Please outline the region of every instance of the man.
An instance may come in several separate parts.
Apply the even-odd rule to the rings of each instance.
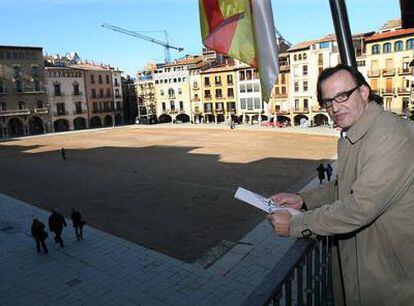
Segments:
[[[277,194],[271,197],[278,205],[309,210],[294,216],[284,210],[267,216],[277,234],[294,238],[316,235],[333,235],[336,248],[333,252],[334,279],[340,277],[340,283],[334,283],[335,305],[414,305],[414,164],[413,160],[414,144],[414,127],[412,123],[384,110],[380,105],[372,101],[371,90],[363,76],[355,69],[342,64],[332,68],[325,69],[319,77],[317,87],[319,104],[325,108],[336,124],[344,130],[343,136],[338,143],[338,161],[337,165],[338,181],[337,200],[333,196],[333,191],[320,193],[329,189],[329,183],[317,191],[313,190],[300,194]]]
[[[49,229],[50,231],[55,233],[55,237],[54,238],[55,242],[60,244],[62,248],[64,245],[62,237],[61,237],[64,225],[66,227],[67,225],[65,220],[63,216],[54,210],[52,210],[52,213],[49,218]]]
[[[45,230],[45,225],[40,221],[36,218],[34,218],[32,223],[31,230],[32,237],[33,237],[36,243],[37,252],[41,253],[41,247],[46,255],[48,252],[47,245],[46,247],[45,240],[47,239],[48,235],[46,231]]]
[[[72,209],[71,217],[73,224],[74,229],[75,227],[75,232],[77,240],[83,240],[83,226],[85,223],[86,222],[82,220],[82,217],[79,211],[77,211],[74,209]]]

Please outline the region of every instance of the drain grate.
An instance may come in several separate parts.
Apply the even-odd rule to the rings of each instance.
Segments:
[[[68,287],[72,287],[81,283],[82,283],[82,281],[78,279],[76,279],[76,278],[72,280],[67,282],[66,284]]]

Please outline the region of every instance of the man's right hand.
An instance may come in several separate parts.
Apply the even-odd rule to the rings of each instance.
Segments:
[[[295,209],[301,209],[304,202],[303,198],[299,194],[291,193],[280,193],[273,195],[269,198],[277,205],[283,207],[287,207]]]

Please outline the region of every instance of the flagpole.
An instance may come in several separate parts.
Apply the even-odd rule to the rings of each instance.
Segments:
[[[329,0],[330,4],[331,12],[337,40],[340,55],[341,59],[341,62],[357,69],[355,54],[352,41],[352,37],[350,29],[345,0]]]

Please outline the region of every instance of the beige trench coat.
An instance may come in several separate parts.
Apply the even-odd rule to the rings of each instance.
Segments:
[[[338,200],[332,201],[333,189],[326,185],[325,189],[331,189],[319,201],[321,188],[302,193],[309,211],[292,217],[290,225],[290,236],[295,238],[300,237],[306,229],[318,235],[335,235],[338,244],[343,286],[345,290],[346,305],[374,305],[414,305],[414,124],[385,110],[374,102],[370,102],[360,120],[346,132],[346,136],[338,141]],[[335,291],[337,301],[338,285]],[[314,193],[320,193],[317,198]]]

